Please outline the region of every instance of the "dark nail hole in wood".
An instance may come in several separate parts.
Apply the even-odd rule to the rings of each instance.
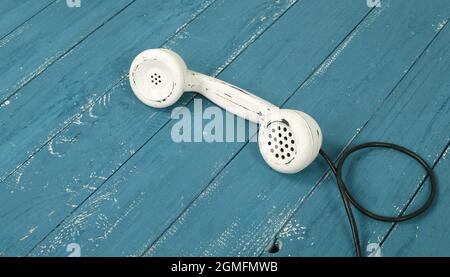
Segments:
[[[280,251],[282,247],[282,242],[277,239],[275,239],[266,249],[267,252],[273,254],[278,253]]]

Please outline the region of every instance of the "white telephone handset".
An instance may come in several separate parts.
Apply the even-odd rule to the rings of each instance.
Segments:
[[[308,115],[297,110],[280,109],[272,104],[242,89],[212,77],[188,70],[182,58],[174,52],[166,49],[151,49],[143,52],[136,57],[131,66],[129,76],[132,89],[136,96],[147,105],[158,108],[163,108],[172,105],[180,98],[184,91],[194,91],[201,94],[226,110],[260,125],[258,137],[260,151],[264,159],[271,168],[282,173],[297,173],[313,162],[319,153],[325,159],[336,178],[351,227],[357,256],[362,256],[362,251],[356,224],[350,205],[354,206],[361,212],[371,218],[387,222],[402,222],[416,217],[431,207],[436,191],[436,179],[430,166],[422,157],[410,150],[396,144],[380,142],[370,142],[355,146],[343,152],[341,157],[336,164],[321,148],[322,140],[322,133],[316,121]],[[423,205],[408,214],[392,217],[377,214],[368,210],[353,197],[342,179],[342,168],[347,157],[353,153],[367,148],[384,148],[396,150],[414,159],[425,169],[429,176],[431,188],[429,196]]]
[[[215,78],[189,70],[181,57],[173,51],[165,49],[150,49],[139,54],[134,60],[131,66],[129,76],[132,89],[135,94],[143,103],[156,108],[164,108],[174,104],[185,91],[194,91],[199,93],[221,107],[228,111],[252,122],[260,124],[259,134],[259,149],[264,159],[274,170],[284,173],[297,173],[309,165],[317,156],[320,150],[322,142],[322,133],[316,121],[308,115],[299,111],[284,109],[280,109],[274,105],[242,89]]]

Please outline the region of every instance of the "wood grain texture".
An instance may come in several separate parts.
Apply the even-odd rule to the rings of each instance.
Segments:
[[[448,257],[450,244],[448,237],[449,223],[447,219],[450,212],[447,199],[450,197],[450,188],[447,183],[450,178],[449,146],[444,152],[435,168],[435,171],[439,181],[439,193],[435,204],[430,212],[416,221],[408,222],[395,226],[392,232],[382,246],[382,254],[385,256],[439,256]],[[418,199],[414,199],[413,206],[418,205],[427,193],[426,187],[421,191]]]
[[[54,94],[65,95],[69,93],[61,93],[61,87],[57,87],[57,83],[68,85],[64,79],[58,79],[53,75],[48,75],[29,87],[25,86],[38,77],[57,61],[70,55],[69,51],[82,42],[100,27],[126,8],[134,0],[122,0],[109,3],[104,1],[88,1],[79,8],[68,8],[65,2],[57,1],[9,35],[0,41],[0,77],[2,81],[0,87],[0,141],[5,142],[0,145],[0,154],[11,158],[0,162],[0,181],[4,180],[13,170],[33,154],[47,138],[40,136],[35,137],[29,133],[38,134],[37,130],[47,131],[47,137],[50,132],[36,117],[51,122],[45,115],[51,113],[51,105],[58,101]],[[73,108],[77,108],[77,103],[67,101]],[[36,88],[39,84],[43,84],[43,87]],[[80,76],[79,82],[84,81]],[[73,67],[71,71],[77,71]],[[52,127],[57,127],[55,123]]]
[[[324,147],[334,157],[358,135],[398,82],[407,72],[436,34],[436,27],[443,19],[442,8],[446,3],[432,7],[419,1],[411,5],[396,1],[387,1],[383,8],[375,10],[340,46],[322,65],[288,102],[286,106],[303,110],[315,117],[323,129],[325,140]],[[166,232],[150,250],[148,255],[243,255],[247,256],[260,255],[270,241],[301,204],[312,189],[321,179],[326,169],[322,164],[316,163],[300,174],[289,176],[278,174],[270,170],[259,157],[257,145],[250,144],[241,151],[198,198]],[[345,217],[338,224],[348,227]],[[325,255],[327,253],[318,251],[315,255]],[[343,248],[342,244],[337,242],[336,247]],[[322,236],[318,239],[326,240],[327,236]],[[330,224],[331,229],[337,225]]]
[[[44,146],[48,141],[74,120],[75,115],[89,108],[99,95],[103,94],[121,80],[126,70],[123,66],[119,72],[115,66],[117,59],[123,59],[124,64],[129,61],[123,55],[128,48],[130,52],[129,60],[140,49],[143,42],[133,44],[124,39],[119,42],[114,39],[116,33],[120,32],[124,36],[135,37],[134,33],[129,32],[130,28],[135,28],[136,21],[142,29],[147,28],[146,24],[153,24],[153,32],[142,37],[143,41],[151,36],[161,43],[202,9],[202,3],[208,3],[212,1],[195,1],[181,10],[174,10],[179,2],[168,4],[157,2],[152,3],[153,7],[157,7],[156,11],[149,13],[144,9],[139,14],[136,10],[140,7],[149,5],[140,3],[131,6],[138,18],[129,18],[131,12],[122,17],[130,20],[123,25],[119,20],[111,27],[101,32],[93,40],[89,39],[66,54],[52,67],[50,71],[34,81],[32,85],[26,86],[17,93],[14,98],[0,107],[0,126],[2,130],[0,137],[1,141],[8,142],[0,144],[0,153],[11,158],[0,162],[1,176],[0,180],[4,180],[12,171],[25,162]],[[89,52],[94,48],[101,49],[100,53]],[[110,42],[108,38],[113,38],[115,42]],[[170,9],[175,11],[171,13],[166,12]],[[119,29],[117,24],[122,24]],[[82,57],[86,57],[86,63]],[[157,33],[158,28],[162,29]],[[36,97],[36,92],[40,94]]]
[[[80,110],[86,112],[86,117],[95,118],[90,107],[99,101],[99,97],[119,82],[132,59],[146,43],[159,45],[207,7],[212,1],[193,1],[188,4],[181,5],[181,1],[156,1],[149,5],[144,1],[139,1],[117,16],[96,33],[57,62],[38,78],[20,91],[20,98],[0,110],[2,123],[2,138],[7,142],[1,144],[2,155],[9,156],[9,164],[16,164],[25,161],[2,183],[0,197],[5,209],[1,217],[2,222],[8,222],[8,227],[0,230],[0,243],[3,255],[24,255],[62,220],[74,207],[75,203],[79,203],[92,192],[92,186],[78,183],[77,175],[69,178],[64,174],[77,172],[82,161],[75,159],[72,170],[65,166],[51,168],[48,160],[55,160],[54,164],[65,165],[58,160],[62,155],[55,150],[60,143],[69,145],[77,140],[76,136],[53,143],[45,143],[70,124],[79,125]],[[24,160],[35,148],[42,153],[51,155],[33,164],[34,157]],[[140,30],[143,34],[137,41],[135,34],[127,30]],[[117,33],[122,34],[120,41],[115,39]],[[31,165],[38,167],[32,170],[26,170]],[[91,160],[84,160],[88,165],[95,162]],[[96,175],[91,171],[88,176],[92,177]],[[40,97],[35,97],[34,93],[38,93]],[[77,193],[70,193],[77,188]]]
[[[165,126],[114,175],[110,178],[78,209],[55,230],[49,237],[32,252],[33,255],[65,255],[64,247],[70,240],[81,243],[86,255],[97,255],[102,254],[141,255],[152,243],[189,204],[226,164],[229,159],[242,147],[243,143],[211,144],[175,144],[170,138],[172,122]],[[302,1],[295,5],[268,30],[219,76],[224,79],[254,91],[261,85],[261,96],[278,103],[298,87],[298,83],[303,81],[321,62],[345,36],[370,11],[363,5],[342,4],[338,9],[330,9],[321,24],[317,25],[316,17],[328,6],[328,1]],[[196,32],[196,28],[204,29],[205,22],[199,22],[189,31],[190,37],[197,38],[200,42],[216,40],[215,31],[210,38],[203,36],[204,32]],[[182,54],[197,47],[188,40],[182,40],[185,44],[176,43],[174,49]],[[268,75],[264,73],[267,60],[261,58],[263,52],[271,57],[270,66],[277,70]],[[187,57],[188,65],[202,57]],[[305,66],[296,68],[292,66],[301,60]],[[208,22],[217,16],[213,9],[211,18],[204,19]],[[128,114],[114,113],[121,118],[128,118]],[[290,40],[295,32],[297,39]],[[329,45],[328,41],[334,41],[335,45]],[[207,16],[210,8],[202,16]],[[245,61],[241,61],[242,56],[246,56]],[[306,37],[314,37],[310,40],[305,40]],[[256,18],[261,21],[260,13]],[[150,124],[146,132],[152,129]],[[138,121],[141,129],[143,124]],[[192,104],[187,106],[192,109]]]
[[[141,144],[145,143],[150,135],[158,130],[162,124],[168,120],[168,111],[152,111],[137,101],[130,91],[126,82],[106,94],[97,96],[92,102],[92,106],[84,111],[69,128],[47,145],[48,151],[41,151],[28,163],[19,172],[21,186],[34,183],[46,184],[46,190],[54,191],[48,195],[60,194],[67,195],[57,203],[52,199],[46,200],[36,200],[53,204],[45,207],[52,216],[69,215],[68,211],[55,209],[55,203],[65,208],[73,209],[87,197],[126,161],[133,155]],[[203,58],[198,57],[192,67],[196,68],[196,63],[204,63],[201,67],[210,68],[211,74],[229,63],[250,43],[255,39],[294,2],[286,1],[275,2],[271,1],[248,1],[244,4],[230,1],[219,1],[210,7],[198,18],[184,28],[165,45],[172,47],[182,47],[187,51],[192,52],[192,44],[186,45],[186,35],[192,37],[198,52],[209,55]],[[140,28],[147,36],[133,42],[133,47],[158,47],[163,41],[148,41],[149,37],[156,37],[148,31],[148,22],[142,21],[126,28]],[[119,64],[122,72],[128,69],[131,58],[139,52],[133,48],[129,53],[130,57]],[[133,12],[145,12],[153,8],[143,4]],[[212,28],[204,23],[219,20],[227,24],[216,24],[217,28]],[[48,217],[45,212],[39,211],[39,216],[29,214],[39,222],[39,217]],[[97,56],[96,45],[91,47],[83,47]],[[45,171],[50,162],[53,169],[54,174]],[[123,20],[128,20],[131,15],[126,11]],[[9,184],[14,184],[14,176],[6,181]],[[29,191],[24,193],[30,197],[37,193]],[[91,139],[97,140],[99,144],[93,144]],[[114,23],[110,30],[117,28]],[[214,50],[221,49],[220,55]],[[22,195],[16,199],[22,199],[26,196]],[[61,171],[68,173],[60,176]],[[123,42],[130,44],[130,39]],[[123,46],[119,55],[125,50]],[[115,135],[111,136],[113,127]],[[115,55],[104,55],[111,58]],[[207,45],[204,41],[211,41]],[[234,30],[241,29],[240,33]],[[61,187],[62,183],[68,186]],[[58,250],[65,251],[64,247]],[[127,93],[122,93],[125,88]],[[149,129],[141,126],[149,126]],[[43,188],[35,188],[39,191]]]
[[[4,104],[5,101],[14,102],[20,95],[14,98],[14,94],[45,70],[83,40],[129,5],[134,0],[122,0],[109,3],[104,1],[87,1],[79,8],[68,8],[65,1],[56,1],[40,13],[26,22],[0,41],[0,57],[2,61],[0,68],[2,82],[0,90],[0,104]]]
[[[215,76],[244,88],[280,106],[303,110],[317,119],[324,134],[324,149],[335,159],[349,146],[366,141],[381,140],[403,144],[422,155],[435,166],[440,186],[436,204],[428,214],[414,221],[397,225],[375,222],[356,213],[364,248],[380,245],[383,256],[449,255],[447,239],[448,160],[450,124],[449,28],[450,4],[447,0],[423,1],[382,1],[382,8],[368,8],[365,1],[291,0],[268,0],[230,1],[225,0],[171,1],[156,0],[84,1],[81,9],[68,9],[64,1],[5,1],[0,2],[0,200],[0,256],[67,256],[66,244],[80,243],[82,256],[270,256],[265,247],[276,237],[283,245],[277,256],[352,256],[354,252],[349,228],[335,182],[324,162],[319,160],[302,173],[290,176],[275,173],[262,160],[256,143],[174,143],[171,138],[172,127],[177,121],[169,119],[173,107],[159,110],[144,106],[132,93],[126,77],[129,65],[136,54],[147,48],[166,47],[180,53],[191,69]],[[419,166],[394,151],[363,151],[348,160],[345,177],[351,190],[363,204],[382,214],[397,214],[418,206],[428,192],[427,181]],[[194,102],[202,98],[187,92],[177,104],[194,111]],[[215,106],[203,98],[203,109]]]
[[[351,145],[374,140],[389,141],[403,145],[422,155],[432,165],[436,164],[450,141],[450,123],[449,119],[450,105],[449,91],[450,81],[448,77],[450,56],[448,49],[450,41],[450,29],[446,25],[423,55],[391,95],[383,106],[361,131]],[[335,181],[334,176],[328,176],[302,203],[300,208],[278,235],[284,247],[277,255],[284,256],[310,256],[323,255],[328,256],[355,255],[350,230]],[[353,194],[370,209],[384,215],[398,215],[407,205],[414,193],[424,181],[425,175],[423,169],[413,161],[395,152],[375,150],[356,154],[347,161],[345,177]],[[356,212],[363,249],[367,255],[374,254],[376,244],[386,241],[391,252],[386,255],[426,255],[433,253],[447,256],[443,246],[438,250],[433,245],[442,244],[446,228],[439,228],[437,219],[430,225],[430,219],[433,215],[445,213],[445,193],[448,181],[443,172],[436,171],[439,182],[438,197],[430,212],[409,222],[399,224],[399,230],[404,225],[420,228],[403,237],[410,238],[402,243],[396,238],[386,237],[392,224],[374,221]],[[429,225],[436,231],[437,236],[425,236],[426,244],[435,250],[424,251],[425,243],[415,251],[414,238],[420,229]],[[428,181],[423,194],[428,195]],[[424,196],[415,204],[424,203]],[[385,253],[383,245],[381,255]]]
[[[0,39],[4,38],[7,35],[22,25],[31,18],[37,15],[51,4],[54,0],[41,0],[43,1],[27,0],[20,1],[12,0],[4,0],[0,2]]]

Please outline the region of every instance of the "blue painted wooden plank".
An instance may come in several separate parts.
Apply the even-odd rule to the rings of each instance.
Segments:
[[[14,196],[7,196],[3,190],[0,195],[11,209],[5,219],[12,226],[4,231],[0,237],[8,235],[10,240],[1,241],[5,255],[25,254],[77,206],[81,203],[131,156],[139,146],[145,143],[152,134],[158,130],[169,117],[168,111],[152,111],[138,101],[129,90],[128,82],[123,86],[119,85],[105,95],[101,95],[91,101],[92,106],[76,119],[73,124],[48,144],[46,151],[39,152],[10,178],[5,181],[5,185],[8,189],[15,188],[17,183],[25,189],[14,190]],[[242,3],[231,1],[217,1],[182,30],[166,45],[180,48],[198,55],[192,65],[208,69],[211,73],[230,62],[293,4],[291,1],[255,1]],[[104,59],[120,59],[115,67],[108,72],[112,75],[122,73],[127,70],[134,55],[147,47],[158,47],[162,43],[148,27],[151,23],[161,32],[161,19],[151,14],[156,22],[148,22],[145,18],[122,28],[135,31],[128,36],[135,37],[135,32],[147,35],[134,39],[123,37],[123,43],[130,44],[129,48],[123,45],[114,46],[112,53],[105,53]],[[105,26],[106,34],[102,35],[103,29],[93,36],[100,36],[99,40],[109,44],[112,37],[111,32],[115,31],[128,20],[141,13],[150,13],[155,9],[143,4],[125,12],[122,20]],[[30,206],[38,205],[34,201],[37,193],[48,190],[47,199],[39,198],[40,208],[29,211],[27,207],[14,207],[18,201],[26,199]],[[87,44],[83,48],[86,52],[86,60],[98,55],[98,48],[105,50],[104,44]],[[24,222],[30,226],[40,225],[35,232],[19,243],[19,237],[28,231],[23,229]],[[172,10],[177,14],[181,13],[178,6],[168,5],[163,17],[174,17],[166,10]],[[104,70],[102,63],[96,62],[96,71]],[[20,218],[13,214],[17,212],[21,214]],[[81,76],[74,76],[74,80],[78,80]],[[41,184],[32,189],[33,184]],[[223,24],[212,24],[219,21]],[[45,169],[52,168],[52,172]],[[52,197],[58,195],[57,200]],[[59,70],[67,70],[63,67]]]
[[[126,63],[148,40],[150,35],[159,43],[163,41],[179,27],[186,22],[201,9],[203,1],[198,0],[182,8],[179,15],[165,12],[169,9],[175,9],[180,2],[166,3],[156,2],[150,5],[141,1],[130,6],[138,17],[130,20],[117,28],[118,20],[114,21],[116,30],[109,28],[103,31],[111,22],[101,28],[101,33],[84,41],[65,55],[49,68],[49,73],[41,75],[31,83],[23,88],[0,107],[0,142],[0,154],[11,158],[0,160],[0,181],[4,180],[12,171],[25,162],[51,138],[71,122],[75,114],[88,107],[98,94],[102,94],[120,80],[124,73],[125,67],[118,67],[118,63]],[[102,8],[98,1],[89,5],[100,8],[87,14],[95,18],[96,14],[103,14],[105,10],[112,12],[109,7]],[[128,0],[123,0],[112,3],[102,2],[107,6],[112,5],[117,12],[119,3],[126,4]],[[145,35],[136,40],[135,35],[130,30],[139,30],[146,30]],[[119,31],[123,40],[111,42],[107,39],[116,38]],[[92,49],[103,49],[97,53],[88,51]],[[147,12],[150,6],[159,11]],[[131,12],[120,18],[127,18]],[[13,70],[21,70],[15,65]],[[148,29],[149,24],[153,24],[152,28]],[[142,8],[140,12],[135,6]],[[83,8],[89,8],[88,3]],[[75,27],[82,28],[83,24]],[[166,18],[169,13],[172,17]],[[32,45],[29,40],[27,45]],[[83,49],[90,46],[89,50]],[[129,56],[124,55],[129,52]],[[150,34],[153,29],[154,33]]]
[[[425,216],[417,220],[396,225],[392,232],[383,244],[381,253],[385,256],[425,256],[429,257],[434,256],[448,257],[450,255],[449,251],[450,243],[448,234],[449,226],[448,216],[450,209],[448,202],[450,198],[450,188],[448,185],[450,178],[450,161],[449,157],[450,147],[447,147],[435,169],[436,174],[439,182],[439,193],[435,204],[430,212]],[[428,193],[426,190],[420,192],[421,198]],[[419,203],[424,199],[415,199],[413,203]]]
[[[390,97],[384,106],[364,128],[352,144],[356,144],[376,139],[401,144],[423,155],[430,164],[435,164],[450,140],[449,112],[450,108],[449,95],[450,81],[448,74],[450,67],[450,52],[448,48],[450,41],[450,29],[447,25]],[[354,250],[350,230],[335,181],[333,176],[329,176],[316,190],[303,201],[300,208],[279,234],[283,247],[277,256],[354,256]],[[425,177],[424,171],[413,161],[394,152],[377,150],[357,154],[348,161],[345,177],[352,192],[365,206],[378,213],[386,215],[398,215],[408,202]],[[450,179],[439,178],[439,193],[431,213],[406,223],[400,223],[399,229],[402,225],[413,226],[428,226],[436,236],[425,238],[428,246],[443,244],[449,246],[450,242],[446,237],[447,229],[436,228],[437,221],[432,216],[446,211],[442,209],[450,197],[440,191]],[[367,255],[373,254],[379,243],[384,240],[391,224],[374,221],[356,212],[363,248]],[[414,245],[406,246],[397,238],[388,238],[391,254],[408,255],[407,251],[416,249]],[[427,255],[434,250],[424,251],[425,244],[411,255]],[[408,238],[413,238],[418,230],[403,235]],[[408,243],[415,244],[414,240],[408,239]],[[434,253],[445,253],[441,247],[441,252]],[[399,252],[395,252],[396,245]]]
[[[31,18],[40,13],[51,4],[55,0],[44,0],[40,1],[30,0],[24,0],[20,1],[14,0],[4,0],[0,2],[0,39],[19,27]]]
[[[70,242],[80,243],[85,255],[140,255],[150,245],[220,170],[228,159],[243,145],[242,143],[212,144],[175,144],[170,140],[171,122],[155,135],[142,149],[140,145],[134,145],[133,152],[139,150],[115,175],[111,177],[78,209],[42,242],[31,255],[65,255],[64,246]],[[293,7],[243,54],[246,58],[236,66],[232,63],[220,77],[252,90],[261,85],[263,96],[279,103],[290,94],[333,49],[339,42],[370,10],[365,6],[343,3],[333,9],[328,9],[329,1],[303,1]],[[214,41],[219,38],[214,35],[203,36],[204,31],[218,24],[211,24],[218,16],[212,11],[211,17],[188,32],[188,39],[179,41],[171,46],[186,57],[189,65],[194,63],[194,68],[208,73],[208,66],[195,63],[198,59],[203,60],[202,56],[193,56],[185,55],[204,44],[205,41]],[[115,118],[129,122],[134,125],[131,130],[143,127],[146,117],[140,115],[145,109],[153,115],[157,111],[146,107],[134,114],[126,110],[114,109],[104,115],[100,113],[98,122],[105,124]],[[130,106],[137,101],[128,88],[114,93],[118,99]],[[109,136],[110,128],[87,130],[84,136],[97,137]],[[258,14],[255,21],[247,16],[246,22],[264,21],[274,17],[266,14]],[[270,63],[279,72],[264,73],[269,62],[262,53],[271,58]],[[150,132],[155,126],[163,126],[154,121],[154,125],[150,123],[146,131]],[[134,133],[121,127],[116,133]],[[197,55],[211,52],[204,47]],[[317,17],[320,13],[324,18],[318,24]],[[304,66],[293,68],[301,61]],[[203,61],[207,62],[212,58],[207,56]],[[209,22],[210,27],[206,28],[204,22]],[[231,28],[232,34],[239,28]],[[192,111],[192,103],[188,106]],[[129,119],[134,118],[136,123]]]
[[[129,60],[141,49],[143,44],[160,44],[209,6],[212,1],[193,1],[186,5],[179,1],[158,1],[149,6],[147,1],[139,1],[111,21],[63,59],[56,63],[37,79],[20,91],[22,103],[21,107],[12,103],[7,108],[13,109],[9,117],[17,124],[21,125],[21,119],[27,119],[29,129],[14,131],[13,125],[10,129],[17,133],[7,139],[7,144],[13,143],[25,149],[39,140],[45,141],[45,133],[52,133],[51,129],[67,123],[61,122],[72,117],[80,110],[79,104],[96,101],[95,92],[106,90],[117,82],[123,74],[126,66],[129,66]],[[52,185],[65,188],[56,192],[50,192],[53,186],[41,180],[31,178],[21,184],[21,179],[27,177],[23,170],[32,162],[32,158],[2,184],[0,196],[6,212],[1,217],[2,222],[8,222],[9,228],[2,228],[0,237],[1,252],[7,255],[24,255],[74,208],[72,204],[74,194],[70,195],[70,187],[63,186],[68,182],[76,182],[76,176],[72,179],[54,179]],[[24,157],[18,149],[8,149],[2,144],[2,151],[10,151],[4,155],[15,154]],[[78,188],[85,194],[91,193],[91,186],[82,185]],[[51,143],[46,149],[56,158],[60,155],[54,151]],[[54,168],[53,173],[57,175],[68,171],[66,167],[59,171]],[[63,200],[61,206],[53,206],[55,198]],[[141,32],[142,36],[137,37],[130,30]],[[46,111],[33,117],[31,112]],[[34,97],[33,92],[39,92],[41,98]],[[49,173],[48,168],[40,173],[45,175]],[[86,112],[94,117],[91,110],[86,108]],[[15,156],[9,156],[11,162],[15,162]],[[71,172],[77,172],[80,162]],[[116,40],[117,34],[121,34],[121,40]],[[36,170],[33,174],[39,174]]]
[[[0,77],[2,81],[0,87],[0,105],[5,106],[17,100],[20,96],[13,97],[16,93],[74,47],[85,39],[134,1],[135,0],[121,0],[112,2],[98,1],[87,1],[79,8],[68,8],[65,1],[55,2],[35,17],[31,19],[0,41]],[[16,104],[20,106],[20,101]]]
[[[397,1],[387,1],[383,7],[374,11],[341,45],[289,101],[286,106],[303,110],[314,116],[322,127],[325,138],[324,148],[335,157],[360,131],[421,53],[436,33],[435,25],[443,20],[442,7],[446,7],[446,2],[436,2],[433,7],[417,0],[414,4]],[[320,163],[316,163],[300,174],[288,176],[271,171],[259,157],[257,144],[250,144],[239,153],[199,197],[165,233],[150,250],[148,255],[259,255],[275,234],[284,224],[298,207],[311,189],[321,178],[326,169]],[[206,157],[199,160],[197,155],[196,163],[201,166]]]

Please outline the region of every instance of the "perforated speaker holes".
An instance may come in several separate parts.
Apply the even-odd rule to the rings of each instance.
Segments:
[[[161,77],[162,76],[156,73],[155,73],[153,74],[152,74],[150,78],[152,83],[157,86],[162,83]]]
[[[277,122],[270,124],[269,129],[267,132],[267,144],[270,148],[270,152],[273,157],[281,162],[285,163],[290,161],[294,157],[296,149],[294,136],[292,131],[289,126],[284,123],[280,122]]]

